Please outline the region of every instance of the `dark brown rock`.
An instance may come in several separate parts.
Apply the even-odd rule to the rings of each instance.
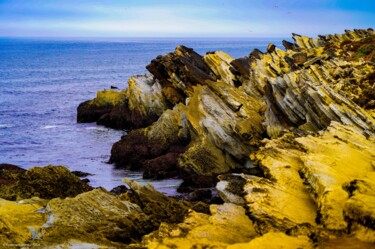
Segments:
[[[120,195],[125,193],[130,189],[124,185],[120,185],[115,187],[109,192],[115,195]]]
[[[295,64],[301,65],[307,61],[307,54],[303,52],[299,52],[301,53],[297,53],[293,54],[293,60]]]
[[[80,123],[85,123],[96,122],[101,117],[105,114],[109,113],[112,111],[113,107],[112,105],[108,105],[100,106],[91,105],[90,100],[82,103],[78,106],[77,111],[77,122]]]
[[[1,185],[5,186],[14,184],[17,180],[17,176],[24,173],[26,170],[18,166],[10,164],[0,164],[0,187]]]
[[[178,159],[181,154],[182,153],[171,152],[169,152],[165,154],[150,160],[145,161],[143,169],[143,178],[148,179],[163,179],[175,177],[179,175],[178,160]]]
[[[157,120],[159,116],[157,114],[153,114],[145,116],[135,111],[130,110],[127,105],[120,105],[122,106],[117,106],[113,108],[108,112],[103,114],[96,120],[98,125],[102,125],[110,128],[117,129],[122,129],[129,130],[148,126]]]
[[[178,46],[173,53],[169,53],[163,56],[159,56],[155,59],[146,67],[162,85],[164,87],[170,86],[179,91],[179,95],[184,95],[183,97],[187,96],[191,91],[191,87],[198,84],[204,84],[208,80],[213,80],[213,73],[209,67],[204,62],[202,57],[191,49],[184,46]],[[169,102],[176,103],[175,99],[167,95],[164,95]],[[170,77],[174,74],[174,78]]]
[[[92,188],[72,173],[66,168],[62,166],[35,167],[25,171],[19,170],[13,166],[10,168],[12,172],[11,181],[8,181],[6,185],[0,185],[0,194],[1,198],[12,200],[30,198],[36,196],[45,199],[50,199],[58,197],[62,198],[69,197],[73,197],[81,193],[92,190]],[[7,166],[8,170],[9,166]]]
[[[290,50],[297,50],[298,48],[296,45],[296,44],[289,42],[285,40],[283,40],[282,43],[285,48],[285,49]]]

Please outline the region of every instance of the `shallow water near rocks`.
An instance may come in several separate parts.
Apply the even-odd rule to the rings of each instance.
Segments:
[[[210,51],[222,50],[236,58],[247,55],[255,48],[264,50],[270,41],[281,47],[280,38],[270,39],[217,39],[211,38],[169,39],[81,39],[75,40],[41,39],[14,39],[0,38],[0,163],[11,163],[27,169],[34,166],[63,165],[72,170],[77,170],[94,174],[87,177],[93,187],[102,186],[109,190],[121,184],[124,177],[143,182],[141,172],[133,172],[117,169],[112,165],[105,163],[109,160],[111,146],[126,132],[106,128],[95,124],[76,124],[76,107],[83,101],[94,98],[98,90],[107,89],[112,85],[126,89],[126,82],[132,75],[147,73],[145,66],[158,55],[173,51],[176,46],[182,44],[193,48],[200,54]],[[176,178],[162,181],[149,181],[160,191],[170,195],[176,194],[176,187],[182,182]]]

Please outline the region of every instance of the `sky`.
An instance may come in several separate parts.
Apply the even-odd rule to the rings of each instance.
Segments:
[[[345,29],[364,28],[375,28],[375,0],[215,0],[90,0],[0,0],[0,36],[5,37],[289,37],[292,32],[312,36],[331,33],[343,33]]]

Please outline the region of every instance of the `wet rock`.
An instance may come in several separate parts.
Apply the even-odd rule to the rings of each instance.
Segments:
[[[72,171],[71,173],[77,176],[78,177],[83,177],[92,176],[93,174],[85,172],[79,171]]]
[[[0,186],[0,197],[9,200],[24,199],[34,197],[39,197],[45,199],[51,199],[57,197],[65,198],[66,197],[73,197],[81,193],[91,190],[92,188],[73,174],[66,168],[62,166],[49,166],[45,167],[35,167],[25,171],[13,168],[12,166],[13,172],[11,176],[12,180]]]
[[[129,190],[128,187],[127,187],[124,185],[120,185],[115,187],[111,190],[110,189],[110,193],[114,194],[115,195],[120,195],[125,193]]]
[[[150,178],[158,178],[156,174],[157,169],[153,167],[159,167],[164,172],[160,172],[159,178],[165,174],[165,176],[169,175],[171,171],[176,172],[177,159],[179,155],[185,151],[185,147],[190,138],[186,125],[185,112],[185,106],[181,104],[177,104],[173,110],[168,110],[161,116],[157,122],[145,129],[133,130],[112,146],[110,162],[115,163],[117,167],[133,169],[146,169],[146,175]]]
[[[143,170],[143,178],[148,179],[163,179],[176,177],[180,175],[179,172],[178,162],[178,158],[182,154],[178,152],[172,153],[174,152],[169,152],[154,159],[148,160],[144,163]]]
[[[200,201],[205,200],[206,200],[207,203],[212,197],[212,191],[209,189],[197,189],[187,195],[187,199],[192,202]]]
[[[101,116],[110,112],[117,106],[121,105],[124,101],[124,97],[125,95],[124,91],[119,92],[112,90],[104,90],[97,92],[96,98],[92,100],[86,101],[80,104],[77,109],[77,122],[83,123],[96,122]]]

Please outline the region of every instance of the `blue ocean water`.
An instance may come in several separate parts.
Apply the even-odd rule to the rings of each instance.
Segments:
[[[110,88],[111,84],[125,89],[128,78],[135,74],[143,74],[147,72],[145,66],[158,55],[173,51],[176,46],[182,44],[192,48],[200,54],[210,51],[221,50],[236,58],[248,55],[255,47],[264,51],[268,43],[272,42],[280,47],[280,39],[170,39],[135,39],[28,39],[0,38],[0,163],[11,163],[27,169],[34,166],[63,165],[71,169],[92,173],[94,175],[89,177],[91,185],[104,187],[110,189],[121,184],[121,179],[125,177],[141,181],[141,173],[117,169],[106,163],[109,158],[112,144],[119,140],[124,131],[113,130],[93,124],[76,124],[76,109],[79,103],[95,97],[97,90]],[[157,189],[172,195],[176,186],[180,184],[180,180],[173,179],[162,181],[151,181]]]

